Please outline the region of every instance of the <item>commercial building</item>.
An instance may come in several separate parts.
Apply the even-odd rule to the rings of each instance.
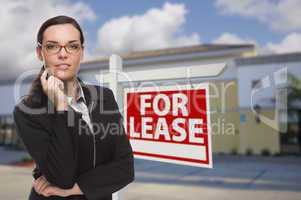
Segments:
[[[285,118],[285,106],[279,110],[275,100],[276,93],[284,91],[287,86],[282,74],[293,74],[297,77],[301,77],[301,68],[297,68],[301,63],[301,53],[274,55],[257,56],[253,45],[209,45],[201,45],[146,51],[134,52],[122,55],[123,61],[123,69],[125,73],[138,72],[145,76],[145,81],[130,80],[121,84],[122,89],[132,85],[136,86],[186,84],[194,84],[206,82],[210,82],[210,100],[213,152],[228,153],[252,153],[257,154],[266,153],[277,154],[283,152],[298,152],[299,148],[296,139],[297,135],[286,137],[288,132],[283,125],[279,126]],[[1,125],[0,134],[0,143],[18,143],[18,139],[15,134],[11,112],[16,102],[14,95],[15,80],[10,81],[0,81],[0,92],[6,95],[0,106]],[[94,74],[105,74],[109,69],[109,58],[102,58],[82,63],[79,75],[86,83],[99,84]],[[181,78],[171,76],[173,69],[188,68],[193,71],[203,71],[199,75],[195,74],[191,77],[185,75]],[[148,73],[148,70],[162,70],[162,73],[170,72],[170,78],[158,81],[153,81]],[[33,77],[23,80],[19,96],[25,95],[28,90]],[[218,74],[205,76],[213,67],[222,66]],[[122,105],[122,97],[116,97],[121,108]],[[279,87],[273,87],[275,80],[279,80]],[[280,116],[277,120],[273,120],[276,113]],[[264,84],[270,81],[269,88]],[[287,138],[295,142],[289,143]]]

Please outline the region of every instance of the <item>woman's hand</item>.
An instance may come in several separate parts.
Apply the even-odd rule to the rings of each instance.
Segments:
[[[48,97],[54,104],[56,108],[56,110],[67,110],[67,98],[65,94],[64,93],[64,82],[52,75],[46,80],[46,77],[48,72],[47,70],[49,69],[45,69],[40,78],[42,86],[44,92]]]
[[[48,186],[43,190],[41,194],[44,196],[48,197],[51,196],[55,196],[66,197],[72,195],[71,193],[71,189],[62,189],[58,187],[51,185]]]
[[[71,195],[83,195],[83,193],[77,183],[75,183],[73,187],[70,191]]]
[[[34,180],[33,185],[34,188],[37,193],[46,197],[53,196],[58,196],[65,197],[71,195],[71,189],[62,189],[53,185],[47,181],[45,177],[44,176],[40,176],[38,179]]]
[[[53,196],[57,196],[66,197],[72,195],[82,195],[83,193],[79,187],[77,183],[75,183],[73,187],[69,189],[63,189],[53,185],[48,182],[44,176],[42,176],[40,177],[34,181],[33,185],[35,190],[37,193],[46,197]]]
[[[34,179],[33,186],[34,188],[37,193],[41,195],[47,196],[46,192],[45,194],[45,189],[51,185],[46,179],[44,176],[40,176],[40,177],[35,180]]]

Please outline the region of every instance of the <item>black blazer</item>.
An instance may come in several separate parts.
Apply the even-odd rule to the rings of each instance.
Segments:
[[[48,198],[38,194],[32,187],[29,200],[52,199],[77,199],[100,200],[107,200],[112,199],[112,194],[127,185],[134,180],[134,165],[132,149],[124,129],[122,120],[123,118],[118,109],[113,93],[109,88],[93,85],[89,85],[84,83],[78,78],[83,90],[89,111],[95,135],[93,135],[85,121],[81,119],[81,113],[74,111],[70,106],[67,111],[55,111],[53,104],[49,100],[47,104],[41,104],[39,109],[47,109],[47,112],[35,114],[25,109],[28,108],[38,108],[30,105],[23,99],[15,106],[13,114],[17,132],[29,153],[37,164],[33,172],[33,176],[36,180],[39,176],[44,175],[49,182],[59,187],[67,189],[72,187],[76,182],[85,195],[74,195],[67,197],[58,197],[52,196]],[[49,112],[52,107],[53,112]]]

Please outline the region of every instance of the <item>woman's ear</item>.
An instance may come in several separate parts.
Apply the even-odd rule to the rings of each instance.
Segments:
[[[43,61],[43,58],[42,51],[41,47],[37,46],[36,49],[36,54],[39,60],[42,61]]]

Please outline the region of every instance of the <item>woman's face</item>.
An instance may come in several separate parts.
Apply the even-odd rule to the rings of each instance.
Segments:
[[[83,57],[83,48],[80,41],[80,32],[71,24],[62,24],[50,26],[44,31],[42,44],[36,48],[36,50],[38,57],[50,70],[51,74],[60,79],[64,81],[72,80],[77,74],[80,66],[80,62]],[[65,48],[61,48],[61,46],[65,46]]]

